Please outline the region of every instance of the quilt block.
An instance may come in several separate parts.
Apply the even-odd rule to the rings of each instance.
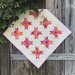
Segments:
[[[15,22],[13,22],[14,26],[10,27],[5,31],[3,35],[19,50],[38,68],[40,68],[40,67],[45,61],[56,49],[64,40],[67,36],[71,34],[71,31],[62,24],[51,12],[46,9],[41,10],[43,11],[39,10],[39,12],[40,12],[38,16],[38,18],[36,14],[33,10],[28,11],[24,14],[20,15],[19,20],[18,20]]]

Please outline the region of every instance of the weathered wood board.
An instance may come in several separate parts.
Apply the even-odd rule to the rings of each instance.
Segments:
[[[9,58],[10,60],[9,55],[10,46],[8,45],[10,45],[8,41],[7,43],[1,46],[0,47],[0,75],[10,75],[10,61]]]
[[[69,38],[66,39],[65,44],[65,53],[75,53],[75,0],[66,0],[65,3],[65,25],[69,28],[71,29],[72,33]],[[65,75],[75,75],[75,61],[65,61]]]

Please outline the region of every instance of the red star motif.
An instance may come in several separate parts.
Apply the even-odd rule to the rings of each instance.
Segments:
[[[14,35],[16,40],[17,39],[20,37],[20,34],[21,36],[23,32],[21,32],[17,29],[19,28],[15,28],[15,31],[11,33],[13,34],[11,35]]]
[[[47,38],[49,37],[46,37],[43,42],[42,40],[41,43],[45,45],[46,48],[48,48],[50,44],[54,44],[53,43],[52,41]]]
[[[21,22],[21,26],[22,25],[26,28],[24,29],[28,29],[28,28],[31,24],[32,23],[28,21],[27,18],[26,19],[25,17],[23,22]]]
[[[37,60],[42,53],[43,55],[43,51],[41,50],[40,50],[37,46],[33,52],[32,50],[32,55],[33,53],[36,57]]]
[[[38,28],[34,28],[34,31],[30,34],[34,35],[35,38],[39,38],[38,37],[41,33],[39,30],[38,32]]]
[[[51,33],[49,34],[52,34],[56,37],[54,38],[58,38],[58,35],[63,33],[57,28],[59,27],[54,27],[54,30],[49,32]]]
[[[35,20],[37,17],[35,11],[31,11],[30,14],[31,15],[34,17]]]
[[[43,18],[45,19],[42,21],[40,21],[40,25],[43,25],[45,29],[46,28],[51,24],[51,21],[48,21],[47,18]]]
[[[32,41],[31,41],[27,38],[26,37],[24,41],[22,41],[22,45],[23,45],[27,48],[29,48],[30,45],[32,45]]]

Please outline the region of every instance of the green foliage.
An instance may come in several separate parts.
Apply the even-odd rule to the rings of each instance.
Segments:
[[[19,15],[26,12],[27,10],[32,9],[36,11],[37,13],[38,7],[37,1],[39,0],[0,0],[0,43],[4,44],[3,43],[3,41],[1,37],[2,37],[2,33],[11,25],[12,25],[12,22],[18,20],[19,19]],[[42,1],[42,4],[44,0],[40,0],[38,1]]]
[[[4,41],[2,37],[0,37],[0,44],[4,44]]]

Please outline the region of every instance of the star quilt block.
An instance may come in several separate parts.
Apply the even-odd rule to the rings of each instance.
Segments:
[[[35,12],[36,11],[30,10],[29,10],[24,14],[23,12],[23,14],[19,16],[19,20],[18,20],[15,22],[13,22],[14,26],[9,27],[4,33],[3,35],[10,41],[13,45],[27,57],[37,68],[41,68],[40,67],[46,60],[56,49],[65,39],[65,38],[71,34],[71,31],[60,22],[51,12],[46,9],[40,10],[42,9],[37,10],[39,11],[38,17]]]

